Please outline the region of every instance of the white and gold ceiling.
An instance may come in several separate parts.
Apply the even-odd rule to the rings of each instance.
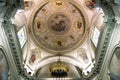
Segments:
[[[87,74],[87,72],[90,72],[92,68],[94,63],[95,53],[95,49],[92,43],[91,42],[91,37],[93,33],[93,29],[95,25],[100,30],[102,30],[103,20],[102,21],[103,14],[101,14],[101,11],[98,11],[93,8],[93,4],[92,6],[89,4],[92,0],[24,0],[25,8],[26,9],[22,12],[26,15],[26,20],[21,16],[18,14],[16,14],[17,20],[18,18],[22,19],[15,22],[20,23],[21,20],[26,26],[28,39],[26,45],[24,46],[23,53],[23,59],[25,67],[26,68],[28,73],[31,72],[32,74],[30,75],[32,75],[44,66],[49,64],[54,63],[59,60],[66,63],[71,64],[78,67],[82,70],[83,73]]]
[[[43,4],[38,4],[35,10],[34,9],[30,18],[30,26],[29,26],[31,30],[31,36],[33,40],[37,46],[53,53],[64,53],[68,51],[70,51],[81,45],[84,40],[88,26],[88,21],[87,16],[85,12],[81,6],[76,3],[70,1],[64,0],[47,0],[49,1],[44,1]]]

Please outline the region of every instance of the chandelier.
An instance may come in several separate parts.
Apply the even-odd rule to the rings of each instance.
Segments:
[[[54,77],[67,77],[67,76],[69,70],[68,66],[64,63],[60,61],[58,61],[51,66],[50,67],[51,76]]]

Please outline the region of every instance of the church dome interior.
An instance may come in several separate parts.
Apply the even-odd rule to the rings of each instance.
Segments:
[[[0,58],[0,80],[120,80],[120,35],[120,20],[120,1],[114,0],[107,0],[103,1],[97,0],[0,0]]]

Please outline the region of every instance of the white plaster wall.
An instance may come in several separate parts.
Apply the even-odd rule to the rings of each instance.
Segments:
[[[16,25],[17,26],[17,30],[19,30],[24,24],[26,26],[27,21],[26,17],[24,13],[24,10],[18,10],[15,15],[15,16],[11,18],[12,23]]]

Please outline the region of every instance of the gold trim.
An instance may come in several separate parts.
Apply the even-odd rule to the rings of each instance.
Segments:
[[[51,66],[50,67],[50,72],[53,72],[59,69],[60,70],[64,70],[66,72],[70,71],[69,70],[68,66],[63,63],[64,62],[59,61],[57,62]]]
[[[33,34],[34,34],[32,30],[33,30],[34,19],[37,13],[42,7],[50,2],[55,1],[53,0],[45,0],[42,2],[37,6],[36,7],[32,14],[29,22],[31,24],[29,25],[31,29],[30,35],[31,33],[31,37],[35,43],[35,44],[41,48],[46,50],[51,53],[65,53],[69,52],[74,49],[75,49],[79,46],[81,45],[79,44],[82,44],[84,40],[86,35],[87,35],[88,23],[89,25],[88,20],[89,22],[87,15],[85,11],[82,7],[83,6],[81,6],[76,2],[73,0],[63,0],[71,4],[76,7],[79,11],[81,14],[82,12],[82,15],[85,21],[82,21],[86,24],[84,24],[85,28],[85,32],[80,42],[76,45],[73,45],[75,46],[65,50],[59,50],[55,51],[57,50],[52,50],[47,48],[40,44],[38,42]]]

